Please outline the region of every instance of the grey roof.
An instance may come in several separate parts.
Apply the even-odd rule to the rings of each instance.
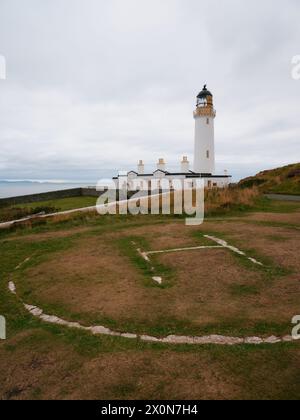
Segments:
[[[167,174],[169,174],[169,172],[161,169],[158,169],[154,171],[153,174],[158,173],[156,172],[161,172]]]
[[[184,176],[187,178],[232,178],[232,175],[217,175],[205,173],[197,173],[190,171],[188,172],[190,173],[176,172],[173,173],[165,171],[157,170],[153,173],[147,174],[137,174],[138,177],[153,177],[154,174],[159,171],[164,173],[168,176]],[[117,179],[120,177],[115,177],[112,179]]]

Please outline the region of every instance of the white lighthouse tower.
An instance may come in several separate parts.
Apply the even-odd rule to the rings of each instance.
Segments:
[[[179,170],[171,172],[168,168],[164,158],[160,158],[157,165],[157,169],[153,172],[149,173],[145,173],[145,167],[143,161],[139,161],[137,173],[135,170],[128,172],[131,181],[133,180],[146,181],[146,184],[150,190],[152,180],[164,180],[169,183],[171,189],[174,188],[174,180],[184,182],[185,179],[191,187],[197,187],[197,181],[200,179],[204,181],[204,185],[206,189],[221,188],[225,188],[229,186],[232,178],[227,171],[219,175],[215,173],[215,156],[214,133],[214,120],[216,116],[216,112],[214,108],[212,93],[207,88],[205,84],[203,89],[197,97],[196,111],[194,111],[195,127],[194,152],[194,166],[191,170],[188,157],[184,156],[181,161]],[[113,179],[118,180],[119,176]]]
[[[196,110],[194,111],[195,127],[195,136],[194,159],[194,172],[204,174],[214,174],[215,170],[215,159],[214,136],[214,121],[216,114],[213,104],[213,95],[207,89],[206,84],[197,97],[197,101]]]

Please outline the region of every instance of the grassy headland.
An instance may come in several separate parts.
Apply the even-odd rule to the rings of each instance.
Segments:
[[[288,194],[295,195],[300,195],[300,163],[297,163],[283,167],[265,171],[261,172],[255,176],[244,179],[240,181],[239,186],[243,188],[250,188],[256,186],[261,192],[266,193]]]

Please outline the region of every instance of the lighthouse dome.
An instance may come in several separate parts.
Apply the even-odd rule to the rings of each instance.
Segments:
[[[200,99],[204,99],[210,96],[211,97],[213,96],[211,92],[207,89],[207,85],[204,85],[203,90],[198,94],[197,98]]]

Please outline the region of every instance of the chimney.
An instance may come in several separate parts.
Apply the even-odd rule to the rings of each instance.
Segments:
[[[145,170],[143,160],[140,160],[138,164],[138,173],[139,175],[143,175],[144,173],[144,168]]]
[[[184,173],[188,173],[190,169],[190,165],[188,159],[188,157],[186,156],[184,156],[181,163],[181,172]]]
[[[157,169],[163,171],[167,170],[166,169],[166,164],[163,158],[162,158],[160,159],[159,160],[157,165]]]

